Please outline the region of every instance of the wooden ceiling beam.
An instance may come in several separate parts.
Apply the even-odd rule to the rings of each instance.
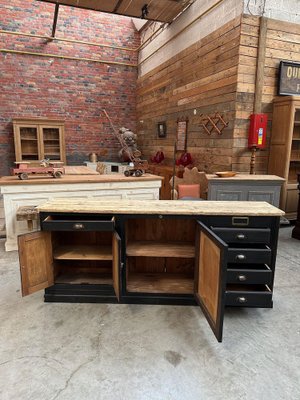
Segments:
[[[37,0],[43,2],[52,3],[56,5],[69,6],[116,14],[131,17],[140,18],[142,17],[146,19],[151,20],[168,23],[171,23],[186,7],[194,2],[194,0],[100,0]],[[145,12],[146,4],[148,13]]]
[[[119,8],[121,5],[123,1],[124,0],[118,0],[118,1],[113,11],[113,13],[117,13]]]
[[[55,34],[57,23],[58,16],[59,10],[59,4],[57,3],[56,2],[55,7],[54,16],[52,29],[52,33],[51,37],[54,38],[55,38]]]

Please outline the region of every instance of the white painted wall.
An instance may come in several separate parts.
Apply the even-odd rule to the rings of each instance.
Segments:
[[[300,0],[244,0],[244,12],[247,14],[259,15],[263,15],[269,18],[296,23],[300,23]]]
[[[257,15],[263,15],[269,18],[292,22],[300,24],[300,0],[200,0],[196,0],[191,7],[187,10],[176,20],[172,24],[168,25],[140,51],[139,59],[140,63],[139,72],[139,76],[142,76],[156,67],[170,59],[172,57],[216,30],[231,20],[243,13]],[[186,26],[214,5],[217,5],[214,9],[199,19],[174,39],[167,43],[171,38],[175,36]],[[159,24],[155,24],[142,34],[142,41],[147,39],[159,26]],[[167,44],[157,51],[165,42]]]
[[[237,16],[243,14],[243,0],[224,0],[220,2],[220,0],[196,0],[191,7],[187,10],[176,20],[165,29],[156,37],[147,44],[140,52],[140,62],[139,75],[142,76],[153,69],[166,61],[172,57],[216,30]],[[144,62],[144,60],[163,44],[176,35],[186,26],[199,16],[201,15],[211,7],[219,2],[219,5],[207,14],[199,19],[177,37],[171,41]],[[145,37],[149,36],[149,32]]]

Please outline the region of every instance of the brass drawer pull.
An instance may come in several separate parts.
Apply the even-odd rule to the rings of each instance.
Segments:
[[[243,254],[239,254],[236,256],[236,260],[241,261],[242,261],[246,260],[246,256]]]
[[[238,280],[241,282],[243,282],[247,280],[247,279],[246,275],[238,275]]]
[[[79,230],[84,229],[84,224],[80,223],[75,223],[73,226],[74,229]]]
[[[246,238],[245,234],[237,234],[236,237],[236,239],[240,240],[244,240]]]
[[[246,303],[247,302],[247,298],[245,297],[238,297],[237,300],[239,303]]]

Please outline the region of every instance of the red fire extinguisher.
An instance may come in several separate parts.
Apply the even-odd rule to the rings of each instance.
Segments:
[[[256,147],[257,149],[261,149],[265,148],[266,144],[267,121],[267,114],[252,114],[250,117],[250,125],[248,141],[248,147],[251,148]]]
[[[251,114],[250,119],[250,124],[248,140],[248,146],[252,151],[250,167],[250,174],[254,174],[255,160],[256,153],[257,149],[261,149],[265,148],[266,144],[267,120],[267,114]]]

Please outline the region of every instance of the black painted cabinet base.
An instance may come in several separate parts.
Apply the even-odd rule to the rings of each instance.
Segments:
[[[79,303],[118,303],[118,300],[115,294],[114,289],[112,285],[108,285],[76,284],[56,284],[46,289],[45,288],[44,301],[47,302],[56,302]]]

